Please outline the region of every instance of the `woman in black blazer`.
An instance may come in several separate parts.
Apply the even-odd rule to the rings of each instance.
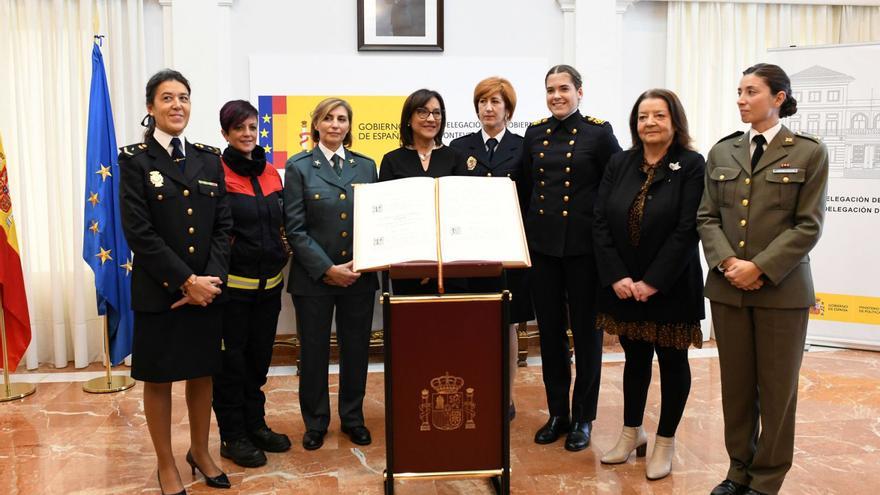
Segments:
[[[646,468],[648,479],[660,479],[669,474],[674,450],[674,435],[683,413],[690,387],[690,372],[687,356],[689,346],[701,347],[702,335],[699,322],[704,318],[702,272],[699,258],[696,214],[702,194],[705,163],[701,155],[691,149],[686,116],[677,96],[669,90],[651,89],[639,96],[629,116],[633,147],[614,155],[606,166],[594,213],[593,236],[601,287],[597,297],[597,327],[619,336],[626,358],[623,381],[624,395],[624,427],[616,446],[602,457],[603,464],[624,463],[634,449],[639,457],[646,454],[647,437],[641,425],[651,376],[653,355],[657,352],[660,367],[662,404],[655,446]]]
[[[516,92],[509,81],[499,77],[489,77],[479,82],[475,88],[473,98],[474,107],[481,124],[481,130],[455,139],[449,145],[465,156],[469,175],[488,177],[507,177],[516,182],[521,176],[522,137],[506,129],[516,107]],[[517,324],[531,321],[534,317],[528,286],[526,269],[507,270],[507,286],[513,295],[510,307],[510,380],[511,388],[509,414],[511,421],[515,415],[513,392],[513,383],[516,375],[518,347],[516,329]],[[474,278],[468,280],[468,291],[473,292],[497,292],[501,287],[501,278]]]
[[[167,69],[154,74],[146,85],[147,127],[143,143],[125,146],[119,155],[120,183],[120,208],[124,233],[133,254],[131,293],[134,316],[131,376],[144,382],[144,412],[158,463],[158,474],[161,493],[186,494],[172,452],[171,425],[172,383],[185,379],[191,446],[185,457],[194,474],[196,469],[202,472],[209,487],[230,488],[230,482],[211,457],[208,447],[212,397],[212,376],[221,369],[222,308],[217,299],[227,278],[230,249],[229,233],[232,225],[219,149],[185,140],[184,132],[190,115],[190,85],[180,72]]]

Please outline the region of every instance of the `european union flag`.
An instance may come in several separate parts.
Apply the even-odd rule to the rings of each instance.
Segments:
[[[132,263],[132,255],[123,233],[118,199],[119,179],[119,168],[117,160],[117,149],[110,98],[102,54],[97,43],[93,46],[87,141],[84,218],[83,257],[93,270],[95,277],[98,314],[107,316],[110,356],[111,364],[118,364],[131,353],[133,320],[133,313],[131,309],[130,274]]]

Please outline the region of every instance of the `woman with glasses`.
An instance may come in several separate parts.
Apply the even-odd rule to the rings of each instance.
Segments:
[[[413,177],[430,177],[435,178],[452,175],[469,175],[465,157],[452,148],[443,145],[442,138],[446,122],[446,111],[442,96],[437,91],[426,89],[419,89],[407,97],[402,108],[400,127],[400,137],[401,147],[385,154],[380,165],[379,181]],[[436,280],[394,280],[394,290],[396,294],[424,294],[437,292]],[[444,284],[448,292],[462,292],[466,285],[462,279],[445,279]]]

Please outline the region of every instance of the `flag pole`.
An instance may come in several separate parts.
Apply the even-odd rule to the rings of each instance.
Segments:
[[[2,305],[0,305],[0,343],[2,343],[3,355],[3,375],[5,386],[0,394],[0,402],[4,402],[23,399],[25,397],[35,392],[35,386],[30,383],[10,383],[10,379],[8,371],[8,353],[6,335],[6,330]]]
[[[123,375],[113,376],[111,370],[111,361],[109,347],[109,343],[108,316],[104,317],[104,352],[106,368],[106,375],[103,377],[97,377],[87,381],[83,385],[83,391],[90,393],[113,393],[123,391],[133,387],[136,381],[129,376]]]

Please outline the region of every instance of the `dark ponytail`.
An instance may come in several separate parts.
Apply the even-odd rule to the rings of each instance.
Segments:
[[[159,85],[166,81],[175,81],[179,82],[185,86],[188,93],[192,92],[188,81],[180,72],[170,69],[163,69],[152,76],[148,81],[146,85],[146,105],[148,106],[152,104],[156,94]],[[144,135],[144,141],[148,140],[153,136],[155,129],[155,119],[152,115],[147,114],[142,121],[141,125],[146,128]]]
[[[785,99],[780,107],[780,118],[784,118],[793,115],[797,112],[797,100],[792,96],[791,83],[789,77],[781,67],[773,64],[760,63],[754,65],[743,71],[743,75],[753,74],[763,79],[770,89],[772,94],[774,95],[781,91],[785,93]]]

